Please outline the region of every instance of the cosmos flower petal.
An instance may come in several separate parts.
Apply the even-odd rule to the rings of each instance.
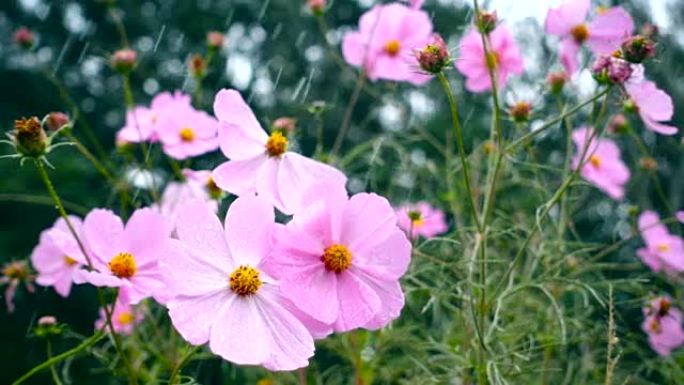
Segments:
[[[211,351],[227,360],[240,365],[261,365],[269,360],[271,348],[271,332],[254,298],[233,295],[230,301],[210,310],[216,316],[210,332],[209,344]]]
[[[184,244],[186,249],[192,253],[196,258],[201,258],[201,262],[207,264],[220,271],[227,271],[234,266],[221,224],[215,213],[210,210],[202,201],[195,200],[187,203],[179,211],[178,218],[178,222],[176,230],[179,238]]]
[[[382,307],[379,296],[371,287],[349,271],[338,274],[337,281],[338,300],[340,308],[338,317],[333,326],[336,332],[346,332],[363,326],[375,317]]]
[[[219,165],[212,173],[212,177],[217,186],[223,190],[239,196],[246,194],[254,194],[256,191],[256,183],[258,180],[257,176],[259,171],[267,160],[267,155],[263,154],[254,158],[245,160],[232,160]]]
[[[201,296],[193,296],[183,295],[175,297],[167,303],[170,317],[174,327],[181,335],[185,340],[194,345],[199,345],[208,342],[211,334],[212,328],[221,329],[225,329],[227,325],[223,324],[224,320],[219,317],[221,310],[228,307],[235,297],[229,290],[221,290],[216,292]]]
[[[223,89],[216,94],[213,107],[215,115],[222,124],[222,127],[233,126],[242,130],[242,136],[250,139],[254,143],[260,143],[264,144],[268,141],[268,136],[259,123],[251,109],[244,100],[238,91],[231,89]],[[232,153],[225,153],[226,157],[231,157]],[[222,150],[227,149],[222,142]]]
[[[283,295],[287,298],[292,300],[298,309],[319,321],[327,324],[331,324],[338,318],[339,306],[337,302],[329,299],[338,297],[337,289],[338,275],[333,272],[327,271],[319,259],[313,266],[298,271],[290,270],[286,278],[281,284],[281,288]]]
[[[342,235],[341,242],[349,247],[354,251],[358,250],[369,249],[378,244],[383,242],[397,230],[397,217],[388,201],[384,198],[372,193],[361,193],[355,195],[350,199],[343,216],[342,223]]]
[[[95,209],[90,212],[84,220],[83,228],[84,240],[88,247],[92,252],[91,258],[93,257],[102,264],[106,264],[114,255],[117,251],[115,246],[120,245],[123,240],[124,228],[123,223],[119,217],[109,210],[101,209]]]
[[[275,215],[273,207],[264,198],[257,196],[242,196],[233,202],[227,211],[225,222],[225,235],[232,257],[237,265],[257,266],[268,254],[272,247],[272,234],[274,229]]]
[[[545,29],[547,33],[558,36],[564,36],[570,33],[572,28],[583,23],[587,17],[591,2],[590,0],[568,0],[558,7],[549,9],[545,22]]]

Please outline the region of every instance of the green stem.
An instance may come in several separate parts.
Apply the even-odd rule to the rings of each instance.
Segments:
[[[539,127],[509,144],[506,148],[506,152],[510,152],[520,145],[534,138],[560,122],[567,117],[573,115],[584,107],[594,102],[603,96],[607,94],[610,88],[606,88],[588,100],[581,103],[559,116],[543,124]]]
[[[563,121],[566,133],[566,146],[563,175],[562,180],[565,180],[571,172],[571,163],[573,150],[572,131],[573,130],[572,123],[567,116]],[[560,210],[558,230],[558,235],[559,239],[563,239],[565,233],[566,225],[568,220],[567,199],[568,194],[563,194],[560,204]],[[562,112],[565,108],[560,99],[557,101]]]
[[[171,374],[169,381],[169,385],[175,385],[181,370],[189,361],[194,354],[201,349],[201,345],[194,347],[188,351],[178,364],[176,365]]]
[[[50,206],[54,207],[54,200],[48,196],[44,196],[27,194],[0,194],[0,202],[4,201],[15,202],[27,203],[41,205]],[[68,201],[63,201],[64,206],[70,210],[84,216],[90,211],[90,209]]]
[[[514,258],[493,292],[495,296],[499,291],[522,258],[529,244],[541,226],[542,222],[551,210],[559,201],[579,174],[582,168],[589,159],[586,156],[590,145],[596,136],[602,136],[598,129],[594,129],[589,139],[585,141],[584,145],[580,153],[580,161],[577,168],[568,176],[552,197],[544,206],[544,208],[538,218],[539,223],[535,224],[516,254]],[[606,93],[597,121],[600,121],[606,110],[608,97]]]
[[[32,376],[45,369],[53,366],[79,353],[93,345],[103,338],[105,334],[100,330],[77,346],[65,352],[55,356],[34,367],[18,379],[13,382],[12,385],[20,385]]]
[[[457,143],[457,146],[463,171],[463,178],[469,200],[469,203],[474,222],[479,232],[483,232],[483,227],[480,221],[477,206],[474,199],[474,193],[471,185],[470,174],[470,169],[466,157],[464,144],[457,103],[447,79],[443,72],[439,72],[438,77],[447,96],[450,107],[452,119],[452,123]]]
[[[56,385],[62,385],[62,383],[57,372],[56,368],[56,364],[50,366],[50,370],[52,378],[55,384]],[[47,343],[47,348],[46,346],[48,360],[52,359],[52,346],[50,341],[48,338]]]
[[[350,126],[352,116],[354,108],[359,98],[361,91],[366,80],[366,73],[362,71],[358,78],[355,88],[345,111],[339,133],[335,141],[330,154],[330,158],[334,158],[341,148]]]

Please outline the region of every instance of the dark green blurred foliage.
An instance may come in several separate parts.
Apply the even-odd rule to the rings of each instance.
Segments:
[[[108,67],[109,54],[124,46],[112,17],[122,17],[129,43],[139,52],[139,64],[131,75],[135,101],[145,105],[156,92],[180,89],[193,93],[195,84],[187,72],[187,62],[193,53],[206,53],[205,35],[209,30],[226,31],[227,48],[214,58],[203,83],[201,107],[210,111],[214,93],[222,87],[239,87],[265,125],[283,115],[297,118],[301,153],[313,154],[318,120],[308,111],[312,103],[323,100],[327,106],[320,116],[325,128],[325,149],[331,149],[356,81],[357,72],[341,63],[338,44],[344,31],[354,28],[364,9],[352,0],[335,0],[325,16],[328,26],[321,26],[299,0],[157,0],[153,1],[119,0],[111,10],[101,1],[4,0],[0,5],[0,123],[3,133],[11,129],[14,119],[58,111],[74,113],[53,79],[58,80],[85,115],[76,121],[74,134],[90,145],[82,130],[84,120],[90,124],[113,162],[121,166],[124,160],[114,149],[114,133],[123,125],[124,107],[120,77]],[[499,344],[513,346],[509,356],[499,357],[501,374],[513,383],[604,383],[608,281],[615,286],[615,302],[621,357],[617,370],[619,382],[632,375],[631,384],[661,384],[684,379],[683,353],[657,362],[640,329],[642,300],[647,292],[670,292],[683,306],[681,285],[652,276],[633,254],[640,241],[635,238],[594,264],[587,262],[594,251],[629,235],[634,222],[626,204],[614,204],[593,188],[577,187],[570,200],[574,215],[573,236],[567,242],[573,253],[562,257],[557,244],[543,242],[534,246],[543,264],[565,278],[555,282],[562,294],[556,298],[553,285],[531,287],[512,295],[517,314],[508,311],[501,315],[506,325]],[[401,319],[388,331],[340,336],[320,343],[310,373],[319,373],[317,384],[349,384],[353,376],[354,344],[362,344],[367,378],[378,384],[457,384],[469,365],[462,345],[469,308],[461,301],[466,289],[468,262],[456,240],[422,244],[404,284],[409,299]],[[449,108],[436,80],[421,89],[406,84],[374,83],[363,93],[353,113],[351,130],[338,162],[350,178],[351,191],[371,190],[386,196],[395,204],[424,198],[446,209],[449,198],[443,169],[445,136],[450,130]],[[76,286],[68,299],[59,298],[52,290],[39,287],[33,295],[19,288],[13,315],[0,306],[0,384],[8,383],[46,358],[44,342],[28,336],[40,316],[48,314],[69,325],[74,335],[55,344],[56,351],[74,346],[76,335],[91,335],[98,307],[92,287]],[[496,211],[506,214],[494,223],[502,235],[491,242],[499,262],[508,260],[524,236],[517,230],[534,226],[534,209],[556,188],[564,143],[561,125],[530,146],[529,160],[545,163],[552,171],[508,167]],[[30,161],[21,168],[16,160],[0,160],[0,262],[27,258],[43,230],[58,217]],[[684,159],[680,137],[662,137],[646,132],[635,118],[632,122],[660,166],[655,179],[639,168],[639,149],[627,136],[618,139],[633,174],[628,203],[644,209],[654,208],[664,214],[669,210],[661,201],[676,209],[684,207]],[[84,158],[69,146],[49,155],[56,187],[72,212],[82,215],[93,207],[116,207],[116,194]],[[673,126],[684,127],[684,100],[682,30],[684,3],[675,0],[670,7],[673,33],[657,38],[657,59],[647,64],[648,76],[671,94],[677,106]],[[462,78],[454,70],[448,74],[461,106],[468,152],[473,154],[476,174],[486,167],[482,143],[488,138],[490,110],[488,96],[465,93]],[[555,67],[555,47],[541,43],[542,27],[530,21],[521,23],[517,40],[535,63],[522,79],[508,87],[507,106],[515,100],[516,86],[526,83],[542,91],[548,70]],[[267,375],[263,370],[237,368],[216,358],[191,363],[186,372],[202,384],[252,384]],[[472,15],[462,2],[428,0],[425,7],[450,48],[456,53],[458,38],[469,26]],[[70,383],[115,384],[99,358],[80,356],[69,365]],[[25,24],[39,35],[36,46],[29,54],[11,43],[12,31]],[[537,91],[532,116],[543,119],[559,112],[554,98]],[[640,25],[648,19],[646,10],[636,1],[623,1]],[[201,158],[193,167],[212,167],[224,158],[218,153]],[[577,288],[581,295],[560,290],[582,281],[592,285]],[[168,320],[162,325],[147,325],[145,333],[168,329]],[[27,383],[44,384],[51,380],[47,372]],[[276,376],[283,383],[294,383],[296,374]],[[506,123],[507,136],[515,136],[516,125]],[[327,47],[321,31],[326,29],[333,47]],[[459,230],[458,219],[451,218],[452,229]],[[559,330],[568,330],[561,345]],[[560,356],[545,363],[545,354]],[[466,202],[457,208],[465,214]],[[564,264],[569,257],[579,262]],[[567,313],[558,317],[559,306]]]

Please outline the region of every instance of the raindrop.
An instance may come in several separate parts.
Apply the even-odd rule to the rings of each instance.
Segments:
[[[164,33],[166,29],[166,25],[163,25],[158,36],[153,49],[153,52],[156,52],[157,50]]]

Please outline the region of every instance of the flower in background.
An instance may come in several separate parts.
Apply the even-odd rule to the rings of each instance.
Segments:
[[[52,286],[60,296],[65,297],[69,295],[74,276],[86,263],[86,258],[83,254],[76,239],[70,231],[66,222],[63,218],[59,218],[52,227],[41,232],[39,244],[34,249],[30,257],[32,265],[38,273],[36,283],[42,286]],[[77,234],[81,234],[82,222],[80,218],[73,216],[68,217]]]
[[[642,260],[646,264],[655,272],[665,271],[669,274],[673,274],[684,271],[684,241],[681,237],[671,234],[666,226],[660,222],[659,215],[652,211],[645,211],[640,216],[638,222],[639,229],[647,247],[638,249],[636,253]]]
[[[157,123],[157,131],[165,153],[169,156],[175,159],[181,160],[200,155],[216,150],[219,146],[217,133],[218,127],[218,121],[204,111],[197,110],[190,106],[185,106],[177,108],[162,115]]]
[[[85,218],[82,228],[85,243],[88,249],[95,270],[91,271],[82,270],[74,277],[77,284],[87,282],[97,286],[127,288],[131,304],[137,304],[143,299],[155,294],[162,287],[162,278],[159,272],[158,265],[159,259],[166,256],[160,250],[170,236],[171,228],[163,216],[152,208],[137,209],[132,215],[125,226],[120,218],[110,211],[103,209],[92,210]]]
[[[583,127],[573,132],[572,138],[577,148],[573,161],[573,168],[577,169],[580,165],[580,157],[584,154],[580,175],[586,180],[594,185],[615,200],[622,200],[625,194],[624,187],[630,179],[630,171],[621,159],[620,149],[614,141],[606,138],[593,138],[590,144],[588,142],[592,135],[592,129]]]
[[[569,80],[569,77],[567,73],[563,71],[559,71],[557,72],[551,72],[547,77],[547,82],[552,93],[556,94],[560,94],[563,90],[566,84]]]
[[[642,328],[648,336],[648,340],[651,348],[661,356],[669,356],[673,350],[684,345],[684,330],[682,327],[683,318],[680,310],[672,307],[672,299],[666,296],[662,296],[653,299],[643,310],[645,318],[642,324]]]
[[[346,62],[353,66],[362,67],[369,79],[374,81],[380,79],[394,81],[404,81],[419,85],[427,82],[432,78],[420,72],[415,60],[415,51],[424,48],[430,41],[433,28],[431,20],[425,11],[408,7],[397,2],[384,5],[377,5],[360,17],[359,24],[359,30],[350,32],[345,35],[342,44],[342,52]]]
[[[223,33],[216,31],[212,31],[207,34],[207,44],[209,48],[214,50],[218,50],[222,48],[225,42],[225,36]]]
[[[466,88],[472,92],[483,92],[491,90],[492,86],[489,71],[491,67],[496,77],[497,87],[504,88],[511,74],[521,75],[524,69],[523,60],[518,46],[509,30],[504,25],[500,25],[488,35],[492,50],[486,54],[482,42],[482,37],[477,29],[471,29],[460,41],[461,53],[460,58],[456,60],[456,67],[461,74],[466,77]]]
[[[281,292],[303,312],[321,322],[332,325],[335,331],[342,332],[361,327],[374,330],[383,327],[399,316],[404,304],[404,296],[399,281],[408,268],[411,255],[411,245],[403,231],[397,225],[397,218],[387,199],[374,194],[360,193],[349,198],[342,185],[323,183],[308,190],[302,198],[308,205],[308,209],[298,214],[285,226],[279,226],[276,235],[276,247],[269,260],[277,277],[281,279]]]
[[[135,67],[137,59],[137,52],[134,50],[126,48],[128,49],[124,49],[118,50],[112,55],[110,59],[110,63],[113,69],[120,73],[124,74],[130,72]]]
[[[211,172],[206,170],[196,171],[187,169],[182,171],[186,179],[182,182],[177,182],[173,181],[168,183],[161,197],[160,203],[152,206],[158,210],[175,228],[179,209],[186,203],[193,200],[198,200],[204,202],[211,211],[217,213],[219,207],[217,199],[221,198],[222,192],[216,185],[211,177]]]
[[[173,93],[165,92],[156,95],[152,100],[150,107],[138,106],[127,112],[125,125],[117,134],[117,143],[136,143],[144,141],[158,141],[157,124],[161,117],[187,107],[191,109],[191,100],[190,96],[179,91]]]
[[[561,37],[560,60],[568,73],[573,74],[579,69],[579,63],[578,56],[581,45],[586,42],[595,55],[610,55],[619,49],[624,40],[634,32],[634,23],[630,15],[621,7],[615,7],[599,10],[595,18],[590,22],[586,21],[591,4],[591,0],[569,0],[558,7],[550,9],[546,17],[545,26],[546,33]]]
[[[662,122],[670,121],[674,115],[674,110],[672,98],[665,92],[659,89],[654,82],[646,80],[636,83],[631,81],[625,84],[625,89],[630,98],[626,104],[626,109],[637,113],[645,124],[646,128],[654,132],[664,135],[673,135],[678,132],[678,128],[673,126],[662,124]]]
[[[32,282],[35,277],[30,272],[28,265],[25,261],[13,261],[4,265],[2,269],[2,274],[0,277],[0,285],[7,284],[7,287],[4,294],[8,313],[12,313],[15,308],[13,301],[16,293],[16,289],[23,282],[28,292],[32,293],[36,290]]]
[[[683,223],[684,223],[684,211],[680,211],[676,213],[676,216],[679,221]]]
[[[26,27],[20,27],[14,32],[12,36],[12,40],[17,44],[24,49],[31,49],[34,45],[36,40],[35,35],[33,31]]]
[[[288,141],[286,134],[280,131],[274,131],[269,135],[264,131],[251,110],[237,90],[223,90],[217,94],[214,103],[214,111],[220,122],[219,139],[221,150],[230,160],[217,167],[212,174],[215,183],[222,189],[239,196],[253,194],[261,195],[282,212],[289,215],[298,211],[303,191],[315,183],[324,180],[332,180],[343,186],[346,182],[346,176],[335,168],[308,158],[296,153],[287,151]]]
[[[45,118],[45,125],[49,131],[57,131],[61,129],[70,123],[70,119],[69,116],[62,112],[50,112]]]
[[[167,304],[173,325],[189,343],[196,345],[208,343],[211,351],[229,361],[243,365],[261,365],[271,370],[292,370],[306,366],[314,351],[313,339],[306,326],[286,308],[276,280],[263,269],[262,263],[271,251],[273,231],[276,225],[273,207],[261,197],[245,196],[233,202],[227,212],[224,229],[216,215],[208,209],[204,203],[195,201],[187,204],[180,210],[177,230],[178,240],[169,240],[164,252],[165,258],[162,262],[168,290],[172,295]]]
[[[285,133],[290,134],[295,131],[297,122],[296,119],[289,117],[280,117],[273,122],[272,126],[274,130],[278,130]]]
[[[307,0],[307,5],[312,12],[316,15],[320,15],[324,13],[327,4],[327,0]]]
[[[132,332],[134,327],[143,321],[144,316],[141,312],[136,310],[134,306],[130,304],[130,297],[127,289],[121,287],[117,299],[114,303],[111,318],[113,330],[118,334],[130,335]],[[99,312],[100,317],[95,323],[95,329],[109,331],[106,322],[106,315],[105,310],[101,308]]]
[[[414,204],[406,204],[399,207],[395,210],[398,221],[398,226],[406,232],[410,238],[416,238],[421,235],[426,238],[430,238],[442,234],[448,230],[448,226],[446,221],[444,212],[431,206],[428,202],[421,201]]]

